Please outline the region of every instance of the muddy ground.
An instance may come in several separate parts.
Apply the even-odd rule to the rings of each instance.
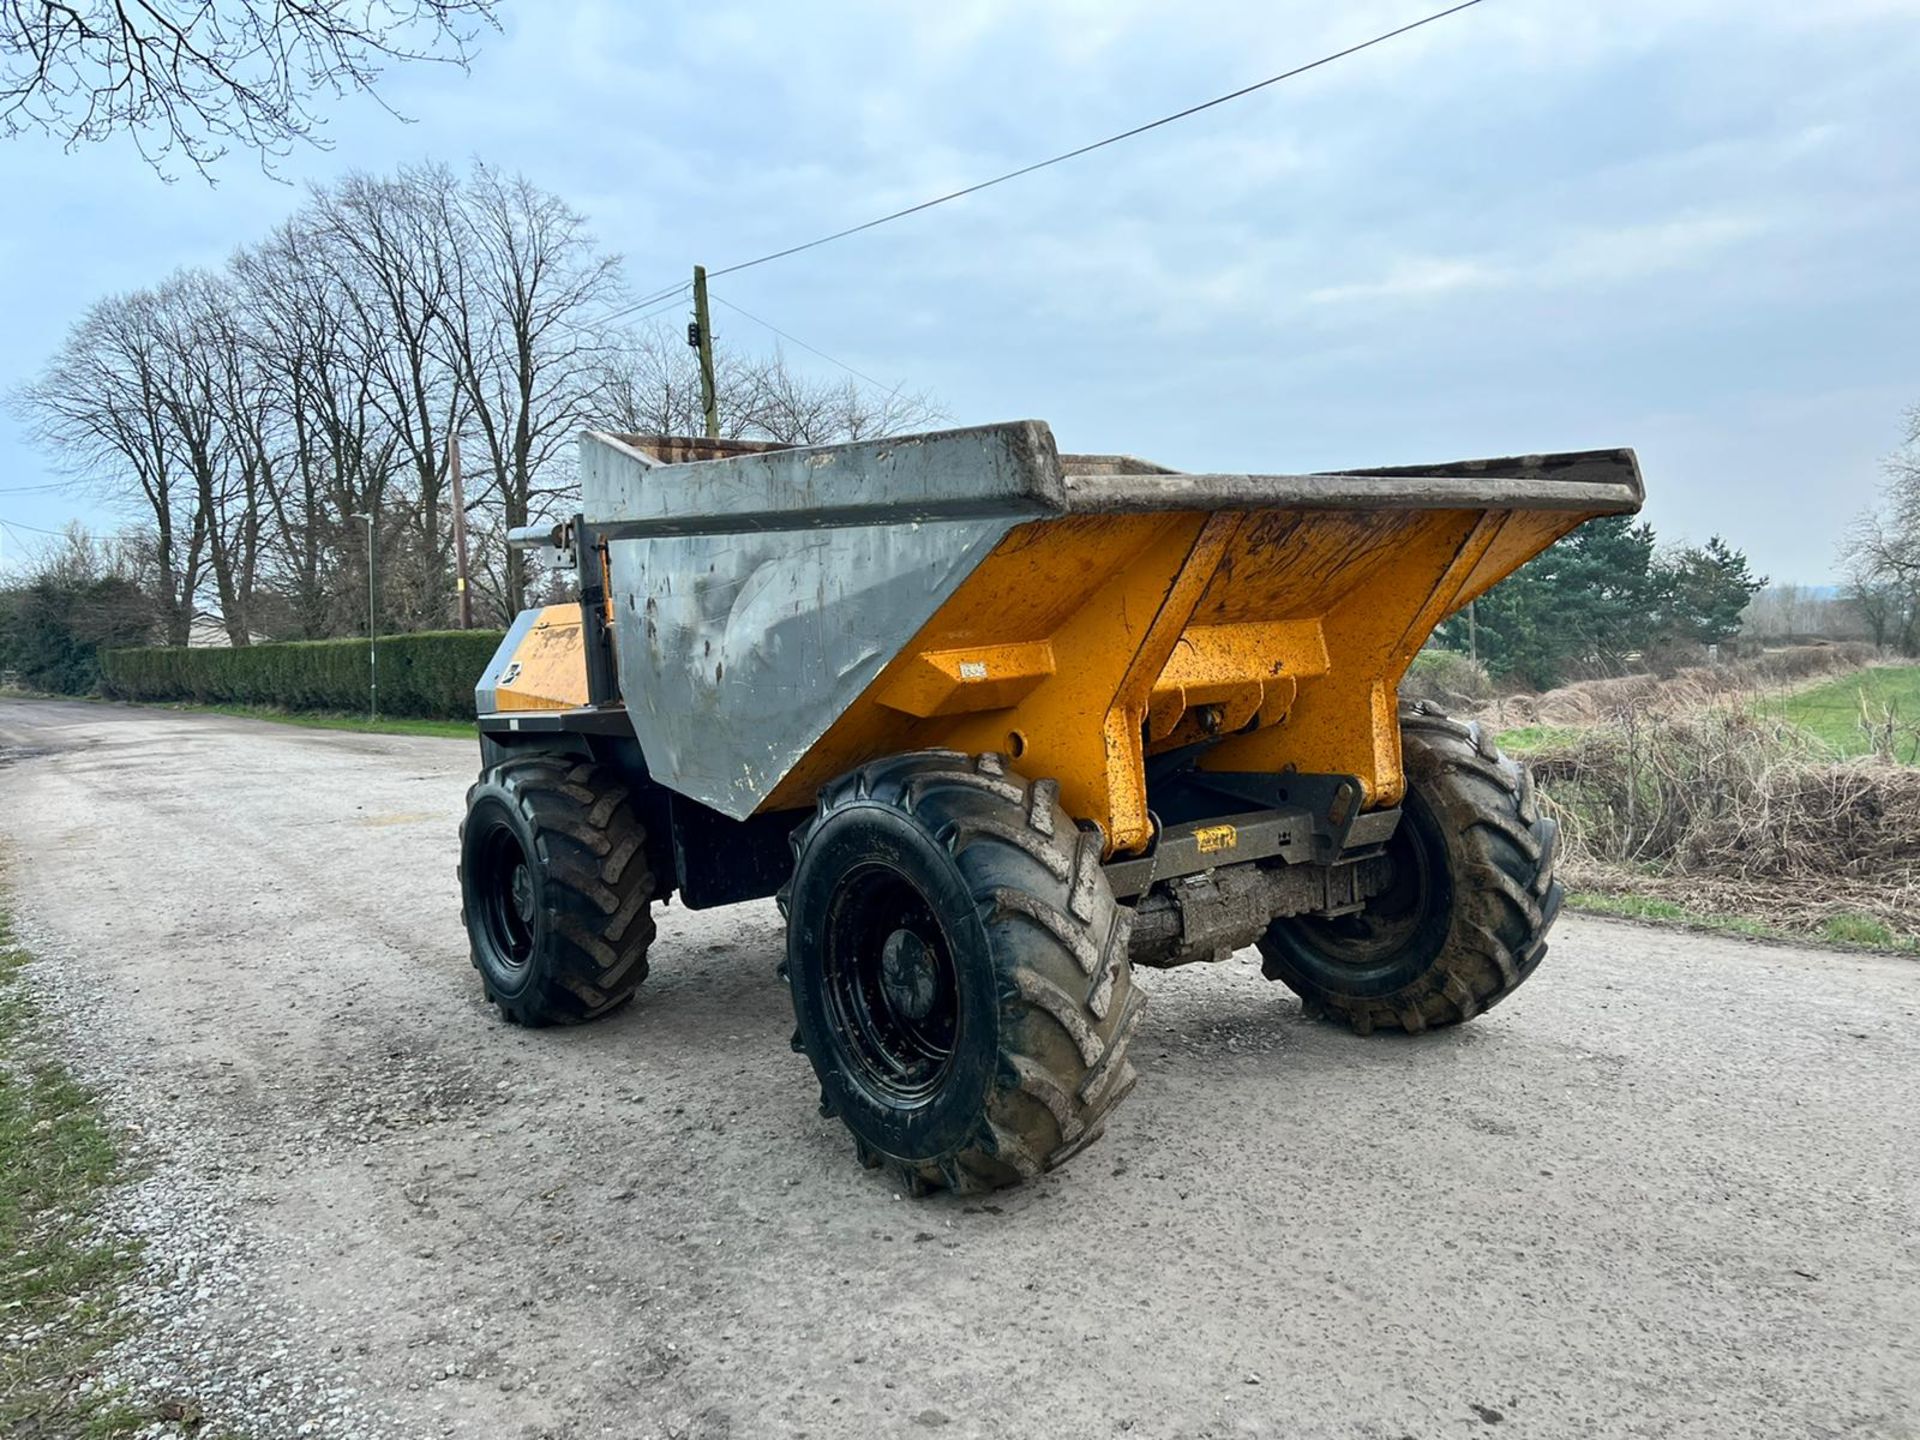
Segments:
[[[1567,918],[1540,976],[1490,1017],[1446,1034],[1361,1040],[1311,1021],[1250,960],[1146,977],[1154,999],[1135,1051],[1142,1081],[1103,1141],[1054,1178],[986,1200],[906,1200],[856,1163],[838,1122],[823,1121],[774,968],[782,938],[771,904],[697,914],[669,908],[639,1004],[572,1033],[509,1030],[481,1002],[456,915],[453,836],[476,751],[460,741],[362,736],[94,704],[0,702],[0,826],[12,903],[59,1016],[149,1173],[116,1200],[114,1221],[149,1237],[148,1325],[114,1377],[253,1436],[1240,1436],[1920,1436],[1920,965]]]

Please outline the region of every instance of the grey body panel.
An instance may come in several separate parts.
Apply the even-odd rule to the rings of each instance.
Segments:
[[[843,445],[782,449],[743,444],[589,434],[582,439],[582,514],[592,533],[607,542],[620,690],[650,772],[658,782],[739,820],[753,812],[1014,526],[1064,514],[1192,509],[1529,508],[1622,512],[1640,507],[1640,476],[1630,451],[1605,451],[1322,475],[1187,475],[1126,456],[1060,456],[1044,423],[1025,421]]]
[[[701,535],[912,523],[1016,515],[1027,519],[1065,510],[1063,477],[1049,430],[1040,422],[1015,423],[832,446],[775,450],[670,466],[654,464],[642,451],[614,437],[590,434],[582,446],[582,493],[584,517],[607,539],[646,535]]]
[[[608,541],[620,688],[652,776],[662,784],[739,820],[748,817],[1015,524],[1059,509],[1057,467],[1035,463],[1035,446],[1052,447],[1043,426],[1011,426],[815,450],[788,450],[662,467],[626,444],[591,436],[583,448],[583,514]],[[1051,474],[1052,498],[1029,488]]]
[[[1074,513],[1115,513],[1162,510],[1264,508],[1287,509],[1516,509],[1619,513],[1638,512],[1645,496],[1636,456],[1628,449],[1292,475],[1180,473],[1128,462],[1129,457],[1097,457],[1101,467],[1083,472],[1073,463],[1082,457],[1065,457],[1067,508]]]

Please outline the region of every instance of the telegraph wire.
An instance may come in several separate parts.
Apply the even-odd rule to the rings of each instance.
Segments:
[[[898,391],[899,385],[890,386],[859,370],[789,333],[717,294],[713,294],[711,298],[727,308],[760,325],[775,335],[838,367],[859,379],[863,380],[879,389],[894,393]]]
[[[682,295],[677,293],[666,304],[658,306],[635,318],[631,323],[639,324],[663,314],[678,307],[682,302]],[[690,285],[681,287],[682,291],[690,289]]]
[[[1152,121],[880,217],[793,246],[708,272],[712,280],[811,249],[897,220],[1081,156],[1175,122],[1332,63],[1482,3],[1482,0],[1464,0],[1453,6],[1283,72]]]
[[[635,324],[674,307],[682,294],[691,289],[691,282],[684,281],[617,308],[601,318],[600,323],[610,323],[665,301],[669,303],[638,317]]]
[[[809,250],[895,221],[1085,155],[1230,102],[1359,53],[1480,4],[1483,0],[1463,0],[1456,4],[1298,66],[1173,113],[1033,163],[870,220],[791,246],[710,271],[709,279],[716,279]],[[684,282],[613,312],[604,319],[611,321],[679,293]]]
[[[0,520],[0,525],[10,530],[29,532],[59,538],[64,535],[64,531],[29,525],[16,521]]]

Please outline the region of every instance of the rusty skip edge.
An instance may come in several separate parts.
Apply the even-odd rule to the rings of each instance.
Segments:
[[[718,457],[664,464],[661,457],[700,453],[690,443],[586,432],[581,443],[583,511],[605,539],[727,534],[991,518],[1043,518],[1049,515],[1244,509],[1530,509],[1602,514],[1634,513],[1643,503],[1644,488],[1636,456],[1626,448],[1300,474],[1182,473],[1126,456],[1061,455],[1045,422],[1017,421],[837,445],[772,449],[733,448]]]

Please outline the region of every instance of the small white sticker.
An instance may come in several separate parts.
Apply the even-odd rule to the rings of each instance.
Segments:
[[[982,680],[987,678],[987,666],[985,662],[975,661],[962,661],[959,666],[959,675],[962,680]]]

